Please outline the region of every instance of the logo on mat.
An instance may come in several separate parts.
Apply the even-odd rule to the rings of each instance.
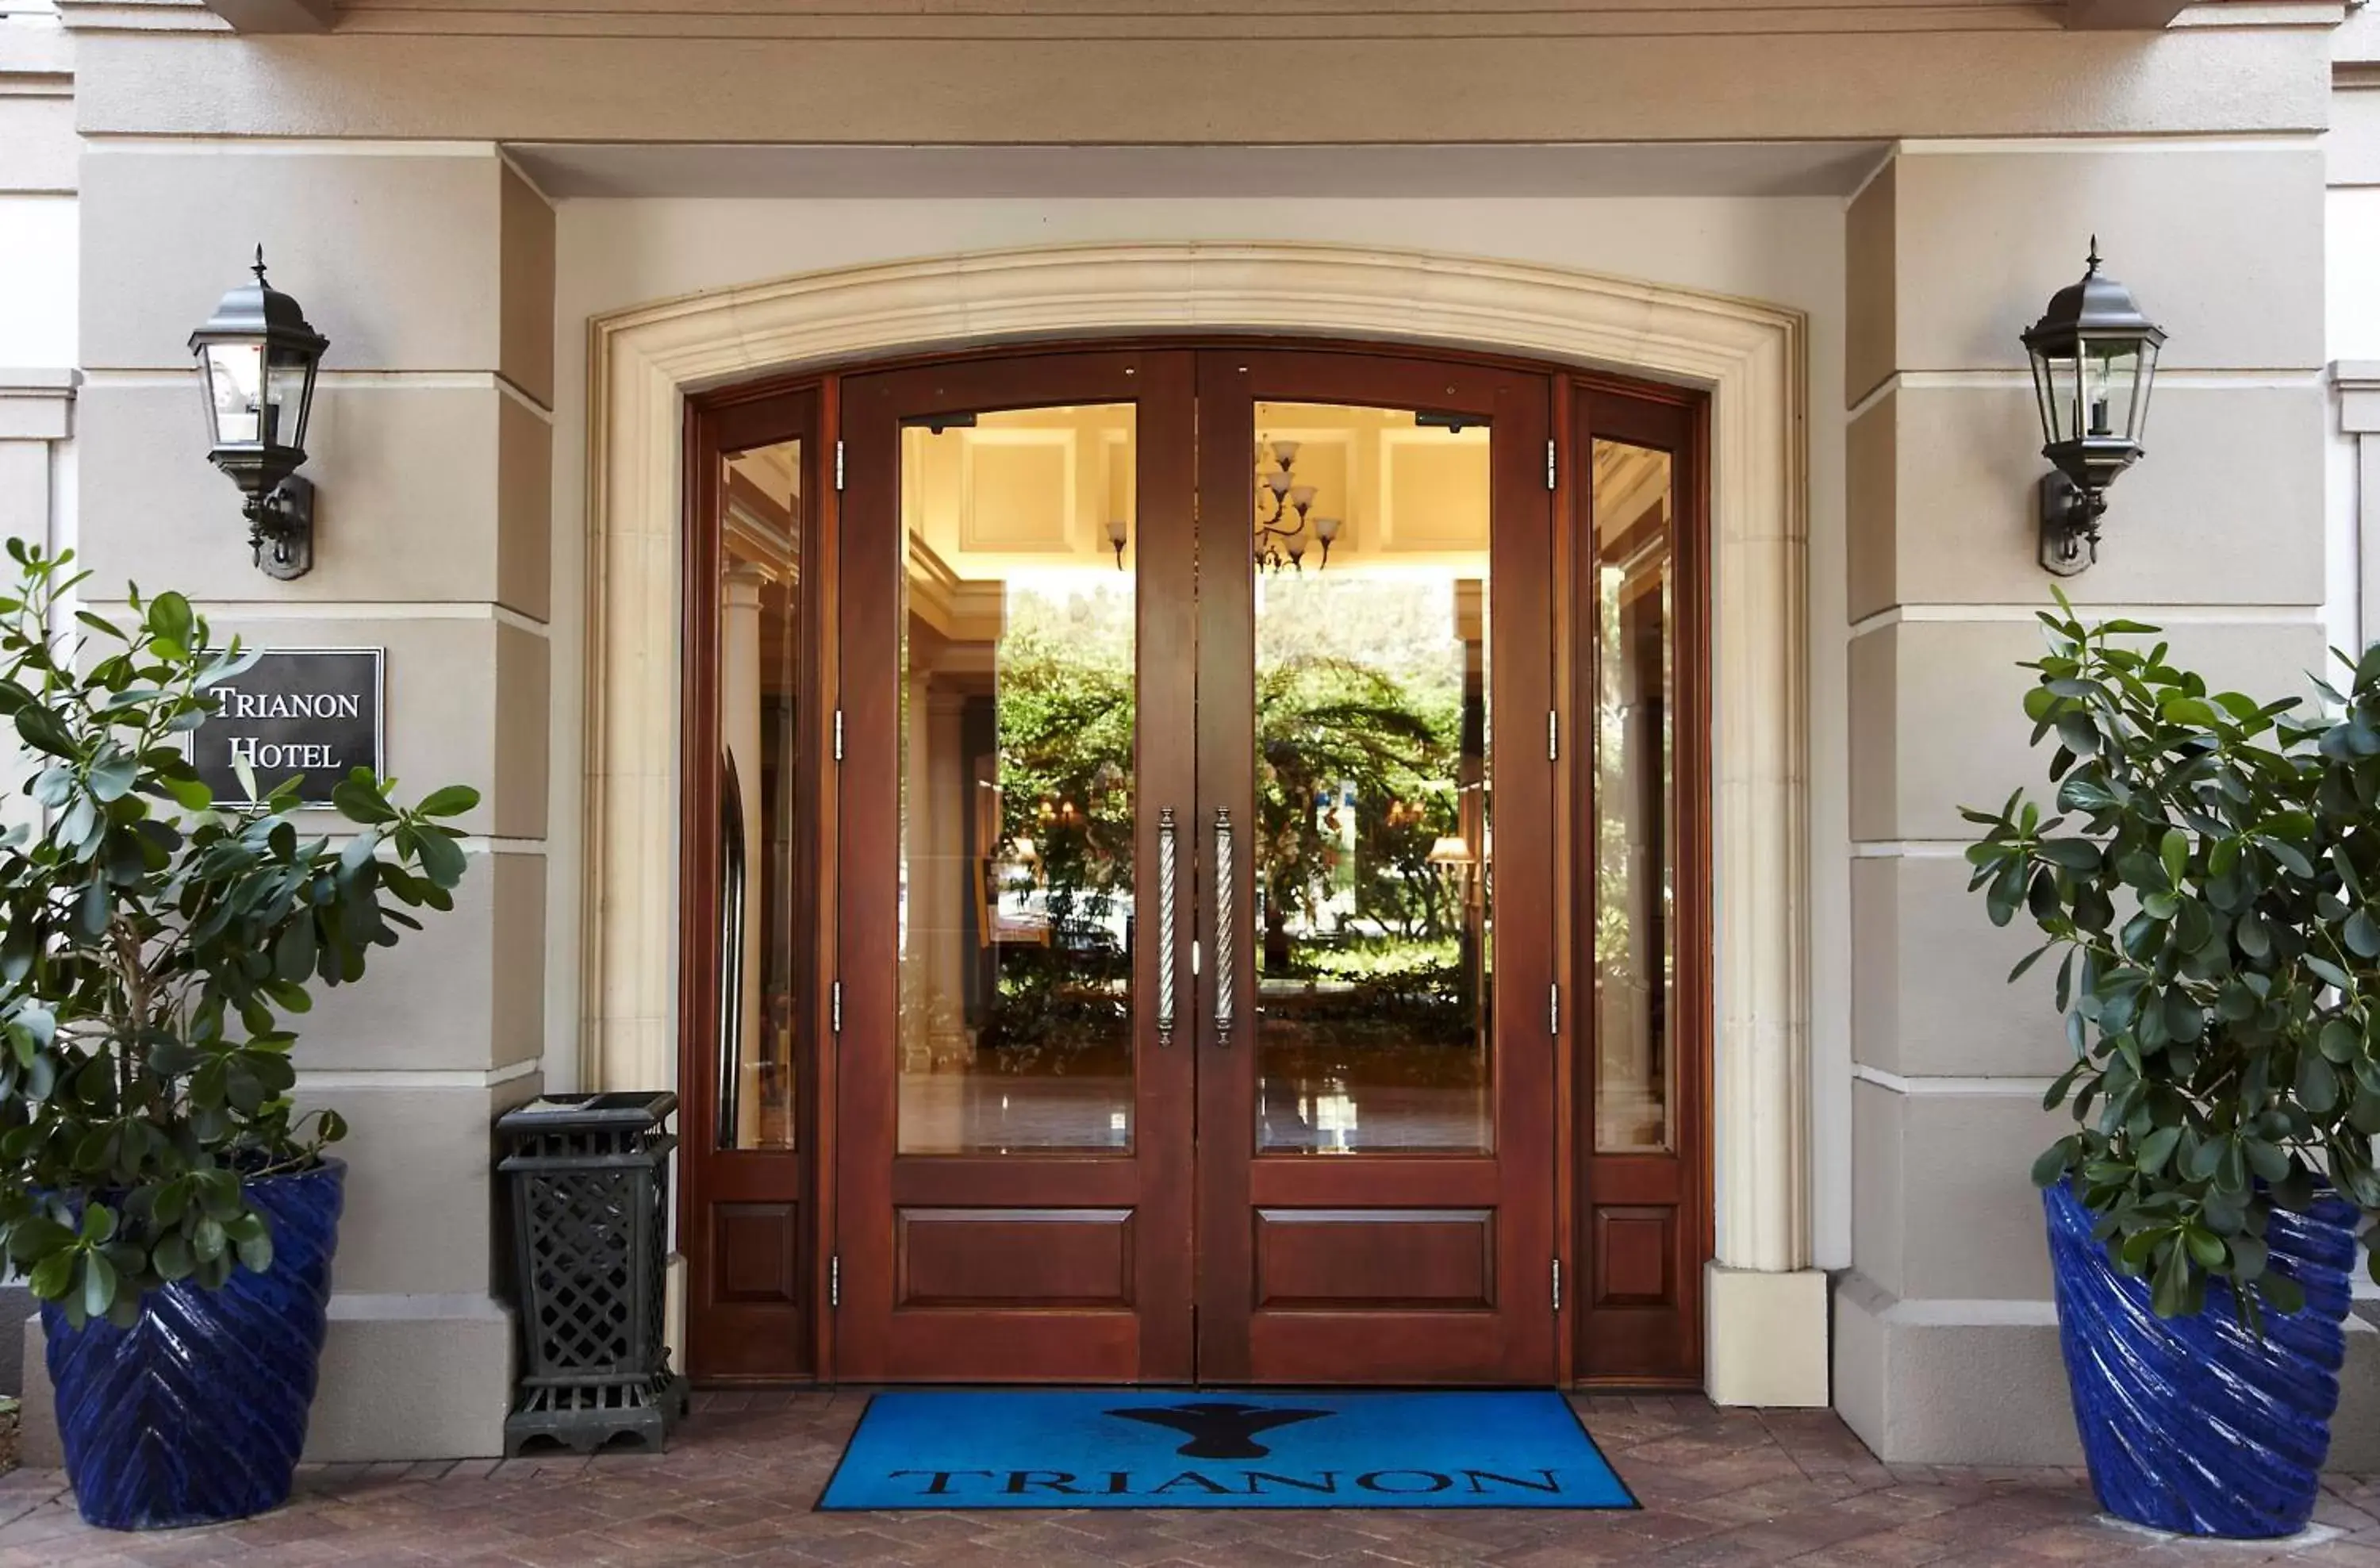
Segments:
[[[1336,1412],[1321,1409],[1276,1408],[1227,1402],[1197,1402],[1169,1406],[1110,1409],[1105,1415],[1174,1429],[1189,1439],[1175,1451],[1181,1456],[1209,1459],[1248,1459],[1268,1457],[1271,1450],[1255,1440],[1256,1435],[1273,1428],[1328,1416]]]

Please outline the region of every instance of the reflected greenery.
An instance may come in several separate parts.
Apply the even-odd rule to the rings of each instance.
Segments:
[[[1448,932],[1457,914],[1450,888],[1428,859],[1435,840],[1457,831],[1453,765],[1459,748],[1459,691],[1430,712],[1405,684],[1356,659],[1309,653],[1291,657],[1258,672],[1257,686],[1257,806],[1265,973],[1292,972],[1292,923],[1307,938],[1319,933],[1324,906],[1335,904],[1408,940],[1435,939]],[[1345,813],[1352,813],[1354,856],[1347,854]]]
[[[1309,982],[1263,1003],[1269,1017],[1326,1029],[1342,1049],[1378,1041],[1475,1043],[1459,935],[1463,919],[1460,882],[1430,859],[1434,845],[1458,833],[1463,695],[1459,660],[1449,669],[1444,591],[1373,583],[1355,654],[1297,647],[1258,671],[1257,692],[1257,860],[1266,979]],[[1001,649],[997,709],[1001,837],[990,858],[1006,906],[1047,917],[1047,943],[1005,942],[980,1039],[1002,1071],[1031,1074],[1123,1072],[1126,1052],[1134,864],[1134,688],[1128,599],[1079,591],[1012,591]],[[1330,620],[1332,645],[1349,647],[1340,595],[1299,618]]]

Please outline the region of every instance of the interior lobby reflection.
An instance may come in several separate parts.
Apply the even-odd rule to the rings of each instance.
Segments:
[[[1490,431],[1476,423],[1455,430],[1399,409],[1278,403],[1257,406],[1250,569],[1255,575],[1256,812],[1253,850],[1257,972],[1257,1150],[1281,1155],[1487,1151],[1492,1149],[1492,833],[1488,663]]]
[[[722,1149],[786,1150],[795,1144],[797,1032],[806,1003],[794,930],[796,906],[795,820],[802,633],[799,591],[803,518],[801,444],[787,442],[732,455],[723,459],[719,635],[721,780],[721,977],[716,1145]]]
[[[1129,404],[983,413],[963,423],[905,430],[900,480],[905,555],[903,669],[898,1149],[907,1155],[1129,1149],[1133,1137],[1135,731],[1135,410]]]

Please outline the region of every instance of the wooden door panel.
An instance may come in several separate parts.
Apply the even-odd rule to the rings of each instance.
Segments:
[[[883,1331],[885,1363],[898,1370],[868,1380],[896,1382],[1001,1383],[1083,1382],[1087,1383],[1187,1382],[1189,1374],[1156,1371],[1142,1319],[1135,1312],[1059,1309],[943,1308],[905,1310],[888,1317]]]
[[[799,1206],[787,1203],[718,1203],[711,1207],[712,1299],[724,1305],[794,1307],[798,1307]]]
[[[774,1201],[743,1202],[715,1197],[717,1184],[708,1184],[696,1212],[706,1217],[703,1234],[688,1236],[689,1307],[700,1338],[691,1343],[690,1367],[698,1377],[708,1380],[781,1378],[802,1364],[807,1319],[804,1205]]]
[[[1414,1208],[1455,1207],[1489,1208],[1499,1203],[1505,1179],[1498,1161],[1474,1158],[1432,1158],[1401,1159],[1390,1155],[1358,1158],[1273,1158],[1252,1161],[1247,1179],[1250,1204],[1261,1208],[1293,1206]]]
[[[1674,1310],[1677,1305],[1676,1234],[1678,1215],[1674,1206],[1633,1208],[1597,1204],[1594,1212],[1592,1289],[1588,1305],[1593,1310],[1649,1307]]]
[[[1134,1307],[1133,1209],[904,1209],[896,1212],[896,1308],[972,1307],[1111,1308],[1128,1311]]]
[[[1265,1312],[1249,1317],[1247,1358],[1253,1370],[1232,1380],[1281,1385],[1447,1385],[1544,1384],[1551,1381],[1549,1334],[1538,1334],[1525,1359],[1516,1358],[1511,1338],[1518,1329],[1506,1313],[1495,1310],[1436,1311],[1402,1308],[1391,1310]]]
[[[1487,1209],[1258,1209],[1256,1212],[1255,1307],[1258,1310],[1492,1308],[1496,1304],[1495,1212]]]
[[[964,1208],[981,1203],[995,1191],[1002,1203],[1023,1208],[1130,1208],[1140,1203],[1146,1180],[1137,1161],[1072,1157],[1000,1161],[966,1156],[901,1159],[894,1172],[891,1189],[894,1205],[905,1208]]]

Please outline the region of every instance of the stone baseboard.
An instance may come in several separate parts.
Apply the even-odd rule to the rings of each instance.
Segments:
[[[310,1462],[358,1462],[492,1457],[503,1453],[503,1426],[513,1389],[515,1343],[512,1313],[503,1305],[481,1295],[341,1295],[333,1298],[319,1388],[303,1457]],[[54,1466],[63,1464],[37,1314],[26,1321],[22,1362],[25,1395],[20,1453],[28,1466]]]
[[[1869,1448],[1887,1463],[2078,1466],[2082,1462],[2059,1347],[2054,1305],[2046,1301],[1900,1299],[1863,1274],[1844,1275],[1834,1293],[1834,1357],[1836,1408]],[[2380,1333],[2361,1317],[2350,1316],[2340,1408],[2334,1421],[2330,1469],[2363,1472],[2380,1468]]]
[[[1823,1407],[1829,1403],[1828,1365],[1828,1277],[1817,1269],[1771,1273],[1711,1264],[1705,1270],[1706,1392],[1718,1404],[1777,1407]]]

